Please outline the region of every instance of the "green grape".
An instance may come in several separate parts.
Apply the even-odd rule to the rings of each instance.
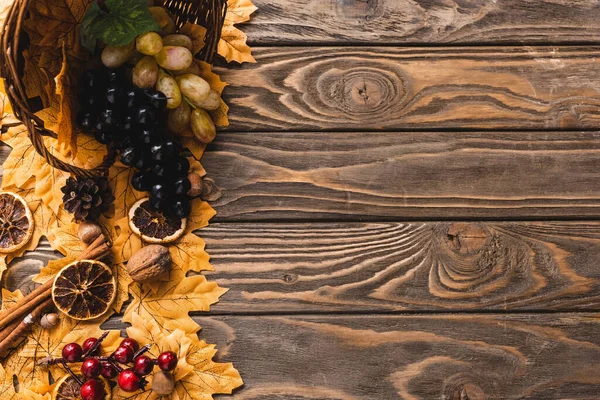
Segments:
[[[220,107],[221,103],[221,98],[219,94],[215,91],[211,89],[209,95],[206,100],[197,105],[197,106],[203,109],[208,111],[212,111],[216,110]]]
[[[186,69],[192,64],[193,60],[193,55],[187,48],[179,46],[164,46],[155,56],[157,63],[163,68],[174,71]]]
[[[190,128],[191,106],[184,100],[177,108],[170,110],[168,115],[167,122],[167,127],[169,131],[175,134],[182,134],[189,130]]]
[[[133,83],[136,87],[143,88],[149,88],[154,87],[157,82],[159,74],[159,69],[158,65],[153,57],[149,56],[144,56],[135,66],[133,70]]]
[[[177,108],[181,104],[182,100],[182,95],[178,85],[176,81],[173,77],[166,73],[162,70],[159,70],[158,79],[155,88],[159,91],[163,93],[167,98],[167,108],[172,109]]]
[[[186,74],[175,78],[178,84],[182,94],[190,100],[194,105],[199,106],[209,97],[210,93],[210,85],[202,78],[198,76],[191,74]]]
[[[154,55],[158,53],[162,49],[163,45],[163,41],[160,35],[154,32],[148,32],[137,37],[136,42],[136,47],[137,51],[143,54],[148,55]]]
[[[115,68],[119,67],[125,63],[135,51],[133,42],[123,46],[106,46],[103,50],[101,56],[102,63],[109,68]]]
[[[201,70],[197,63],[193,62],[189,67],[183,70],[177,71],[172,71],[173,75],[175,76],[179,76],[188,74],[192,74],[200,76],[201,74]]]
[[[190,121],[191,127],[195,137],[200,141],[204,143],[209,143],[213,141],[216,136],[216,128],[209,114],[205,111],[199,108],[192,111]]]
[[[193,50],[193,43],[191,39],[187,36],[182,34],[174,34],[166,36],[162,39],[164,46],[177,46],[184,47],[191,51]]]

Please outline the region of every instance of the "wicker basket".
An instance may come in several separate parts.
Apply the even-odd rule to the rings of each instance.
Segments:
[[[7,16],[4,29],[1,36],[2,46],[0,53],[0,73],[5,80],[6,91],[16,117],[22,121],[28,130],[31,141],[37,152],[46,159],[51,166],[73,174],[77,176],[88,177],[105,175],[114,161],[116,155],[114,150],[109,148],[107,156],[100,165],[90,169],[80,168],[54,157],[44,144],[44,136],[57,137],[55,133],[45,128],[42,120],[34,114],[34,106],[27,96],[22,78],[18,71],[22,71],[20,52],[23,52],[22,22],[27,13],[28,6],[33,0],[15,0]],[[227,0],[164,0],[164,4],[174,18],[178,28],[187,22],[197,23],[207,28],[204,49],[195,57],[210,63],[215,55],[227,7]]]

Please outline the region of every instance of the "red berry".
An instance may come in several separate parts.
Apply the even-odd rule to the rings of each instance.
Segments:
[[[114,352],[112,356],[115,360],[119,362],[119,363],[126,364],[131,362],[133,358],[134,352],[131,347],[127,346],[119,346]]]
[[[134,371],[137,375],[144,376],[149,374],[153,371],[154,367],[154,362],[149,356],[141,355],[134,360],[134,368],[133,366]]]
[[[102,367],[100,361],[95,358],[89,358],[84,360],[81,366],[81,372],[86,378],[91,379],[97,378],[100,375]]]
[[[69,343],[63,347],[62,354],[63,359],[68,362],[72,363],[81,361],[81,358],[83,354],[82,348],[79,344],[75,343]]]
[[[107,362],[103,362],[101,368],[101,372],[100,372],[103,377],[107,379],[112,379],[116,377],[117,377],[118,373],[117,369],[114,368],[111,364]]]
[[[82,347],[83,351],[87,353],[98,341],[98,339],[91,337],[87,339],[83,343]],[[93,356],[98,355],[99,351],[99,348],[92,353],[87,354]]]
[[[89,380],[82,385],[80,389],[80,395],[83,400],[104,400],[106,394],[105,389],[102,383],[97,380]]]
[[[176,366],[178,361],[177,356],[173,351],[167,351],[162,353],[158,356],[157,363],[160,369],[164,371],[172,371]]]
[[[126,392],[133,392],[138,390],[140,386],[140,378],[130,369],[122,371],[119,375],[118,380],[118,384],[120,388]]]
[[[140,347],[137,341],[133,339],[129,338],[124,338],[126,339],[123,339],[120,345],[121,346],[131,347],[134,353],[138,351]]]

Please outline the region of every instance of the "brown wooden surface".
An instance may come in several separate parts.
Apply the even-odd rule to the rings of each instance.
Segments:
[[[202,160],[208,172],[222,190],[222,197],[212,204],[218,209],[217,221],[246,220],[369,220],[388,219],[403,220],[453,218],[511,219],[516,218],[597,218],[600,214],[600,188],[599,184],[600,136],[597,132],[455,132],[447,133],[412,132],[350,133],[346,132],[308,133],[236,133],[221,133]]]
[[[258,45],[315,44],[342,45],[358,43],[369,45],[376,43],[402,44],[427,43],[465,44],[548,43],[552,44],[565,43],[600,42],[600,26],[597,19],[600,5],[596,0],[525,0],[503,0],[487,1],[467,0],[339,0],[335,1],[315,0],[253,0],[258,9],[250,24],[244,25],[244,31],[249,34],[250,43]]]
[[[451,48],[353,47],[268,47],[255,49],[257,64],[232,69],[222,68],[218,70],[227,82],[236,82],[227,89],[225,97],[231,107],[231,130],[260,130],[273,131],[292,130],[313,131],[317,130],[480,129],[562,129],[595,128],[599,127],[600,85],[596,75],[600,65],[600,47],[455,47]]]
[[[219,213],[210,227],[201,230],[216,271],[208,277],[231,289],[208,315],[195,316],[207,341],[218,344],[220,360],[233,362],[247,383],[232,399],[291,400],[316,399],[364,400],[600,399],[600,325],[600,217],[599,185],[600,131],[600,6],[597,1],[537,0],[455,1],[437,0],[253,0],[260,8],[252,22],[244,26],[259,64],[217,68],[229,85],[224,96],[231,107],[229,132],[222,132],[201,161],[223,195],[212,203]],[[2,282],[11,289],[31,287],[31,276],[56,253],[46,243],[12,263]],[[124,327],[115,317],[106,327]],[[0,148],[0,160],[7,155],[7,147]]]

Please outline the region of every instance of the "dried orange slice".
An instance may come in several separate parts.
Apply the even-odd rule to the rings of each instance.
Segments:
[[[17,194],[10,192],[0,192],[0,253],[11,253],[25,246],[32,237],[34,229],[34,222],[32,214],[25,200]]]
[[[52,298],[58,310],[76,320],[89,320],[100,316],[108,311],[116,295],[116,281],[110,268],[102,262],[91,260],[84,260],[71,263],[58,272],[55,278],[52,289]]]
[[[81,400],[80,391],[80,386],[78,382],[70,374],[66,374],[61,378],[57,381],[52,394],[52,400]],[[106,379],[99,377],[99,381],[103,384],[105,391],[105,400],[109,400],[112,398],[110,385]],[[83,381],[85,380],[82,377],[79,378]]]
[[[129,224],[132,231],[141,237],[145,241],[151,243],[168,243],[176,240],[184,234],[187,222],[186,218],[181,218],[173,216],[166,216],[159,211],[153,209],[150,205],[149,198],[143,198],[136,202],[129,210]]]

